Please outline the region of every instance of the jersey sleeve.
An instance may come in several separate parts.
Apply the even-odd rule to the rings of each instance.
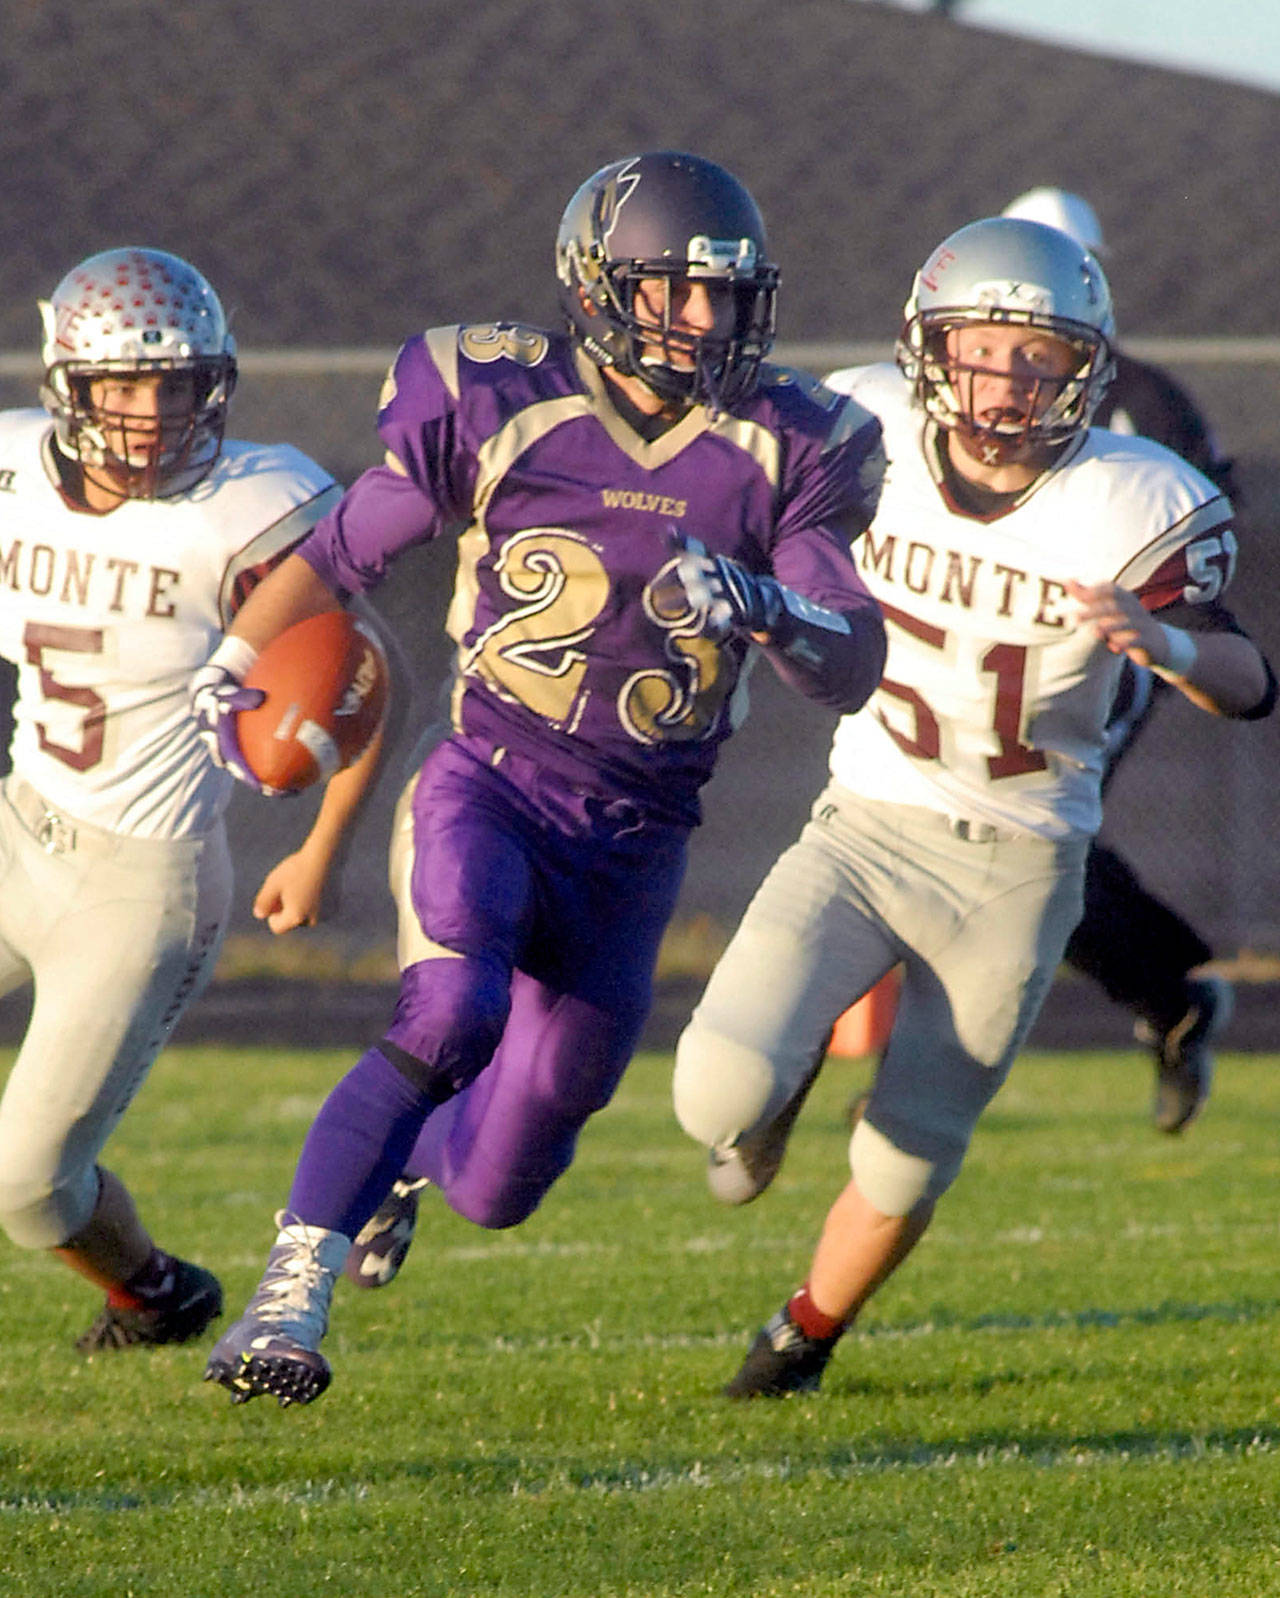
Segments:
[[[1141,463],[1125,461],[1131,485],[1128,502],[1137,508],[1148,535],[1130,545],[1113,580],[1136,593],[1147,610],[1161,610],[1181,599],[1194,606],[1221,597],[1235,573],[1238,550],[1230,500],[1215,491],[1210,481],[1164,448],[1138,440],[1143,452]]]
[[[1162,510],[1158,501],[1153,523],[1161,529],[1124,563],[1114,580],[1137,593],[1148,611],[1160,610],[1180,600],[1194,605],[1217,599],[1224,593],[1234,576],[1238,551],[1231,506],[1224,496],[1212,493],[1198,503],[1173,500]]]
[[[853,401],[821,388],[830,423],[813,447],[798,451],[800,469],[784,483],[789,491],[779,515],[771,562],[774,576],[802,602],[788,601],[783,635],[768,653],[774,667],[788,684],[814,701],[847,714],[859,708],[875,688],[884,666],[886,645],[882,612],[855,568],[850,545],[869,527],[879,500],[886,462],[879,420]]]
[[[340,487],[315,464],[299,456],[301,479],[294,490],[307,496],[252,536],[248,542],[235,550],[225,564],[219,585],[218,598],[219,621],[224,631],[228,627],[244,601],[262,579],[305,541],[325,514],[337,505],[341,495]]]
[[[462,443],[455,366],[437,358],[437,352],[449,352],[455,330],[447,329],[418,336],[404,343],[385,381],[379,403],[377,430],[385,449],[384,463],[363,473],[299,551],[322,579],[338,593],[362,592],[379,584],[397,555],[415,544],[429,541],[468,517],[475,480],[475,459]]]
[[[856,605],[861,603],[861,588],[849,552],[854,541],[870,526],[879,502],[886,466],[881,421],[855,401],[816,384],[813,390],[825,406],[825,427],[794,446],[783,480],[771,559],[775,576],[814,602],[841,610],[841,591],[852,578],[858,588],[850,591]],[[824,542],[838,552],[834,565],[815,554]]]

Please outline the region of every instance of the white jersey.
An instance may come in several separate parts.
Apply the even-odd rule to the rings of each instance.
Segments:
[[[1215,599],[1231,579],[1236,550],[1229,503],[1209,480],[1154,441],[1090,428],[1059,467],[1038,479],[1011,509],[986,520],[956,513],[943,494],[935,434],[896,368],[888,364],[835,372],[825,382],[856,399],[882,420],[888,467],[877,515],[853,551],[863,579],[884,610],[889,643],[883,682],[862,710],[839,721],[830,769],[840,784],[869,799],[924,807],[961,819],[1050,837],[1095,833],[1100,823],[1105,724],[1122,661],[1075,621],[1076,608],[1064,584],[1114,582],[1140,593],[1147,608]]]
[[[191,675],[209,656],[252,582],[304,536],[341,493],[329,474],[291,446],[227,441],[211,474],[188,494],[166,501],[127,500],[105,516],[73,510],[55,485],[50,419],[43,410],[0,412],[0,653],[18,666],[12,768],[58,813],[116,833],[153,840],[207,833],[226,809],[234,779],[213,765],[187,708]]]

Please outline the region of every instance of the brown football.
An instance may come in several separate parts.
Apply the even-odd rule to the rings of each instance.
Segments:
[[[243,682],[246,687],[264,690],[266,697],[259,706],[238,713],[237,733],[243,757],[258,780],[273,788],[298,791],[353,763],[366,750],[381,720],[389,687],[388,665],[382,649],[364,624],[347,611],[335,610],[310,617],[286,629],[263,649]]]

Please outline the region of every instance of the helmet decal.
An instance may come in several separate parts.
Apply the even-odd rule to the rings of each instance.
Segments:
[[[936,251],[921,271],[920,280],[926,288],[933,292],[938,292],[941,276],[949,266],[955,263],[956,258],[953,252],[943,245]]]
[[[990,309],[994,311],[1009,309],[1047,317],[1053,315],[1053,294],[1046,286],[1009,280],[997,281],[974,283],[972,290],[972,299],[975,307],[982,310]]]
[[[595,204],[594,231],[607,253],[610,237],[616,226],[622,208],[633,193],[640,181],[640,176],[633,160],[610,174],[598,191]]]

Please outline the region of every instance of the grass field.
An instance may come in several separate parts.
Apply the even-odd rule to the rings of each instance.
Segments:
[[[18,1598],[150,1595],[569,1598],[898,1594],[929,1598],[1275,1595],[1280,1580],[1280,1058],[1225,1056],[1212,1108],[1185,1139],[1162,1139],[1146,1125],[1147,1065],[1136,1055],[1031,1055],[1019,1064],[925,1243],[841,1345],[820,1396],[735,1406],[717,1396],[756,1327],[800,1278],[822,1213],[845,1173],[842,1107],[861,1072],[834,1061],[814,1092],[775,1190],[745,1211],[721,1211],[705,1194],[698,1151],[679,1134],[669,1108],[667,1058],[639,1058],[614,1104],[587,1129],[576,1165],[528,1224],[488,1235],[428,1201],[410,1262],[392,1288],[371,1294],[340,1286],[329,1342],[335,1385],[314,1407],[284,1411],[264,1400],[237,1409],[200,1378],[207,1346],[81,1359],[68,1346],[97,1309],[91,1293],[46,1258],[0,1247],[0,1592]],[[236,1314],[256,1281],[302,1133],[347,1055],[184,1049],[163,1056],[112,1150],[164,1242],[218,1269]]]

